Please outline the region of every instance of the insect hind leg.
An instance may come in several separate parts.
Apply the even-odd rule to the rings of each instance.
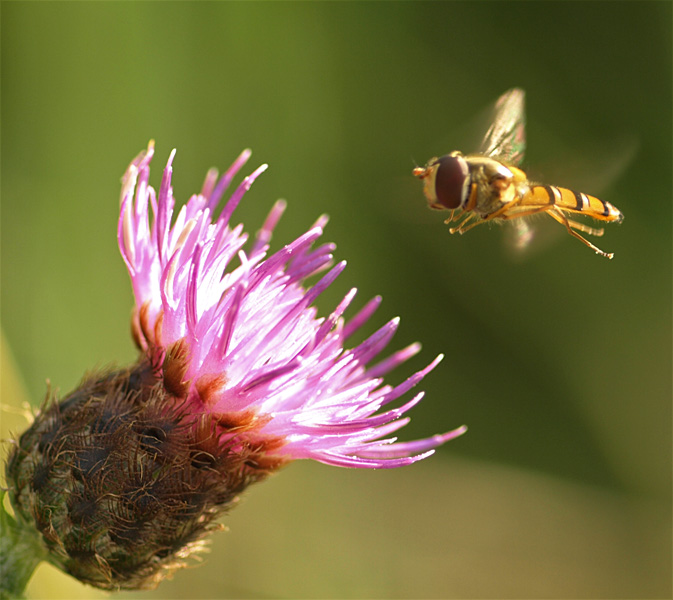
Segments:
[[[576,238],[599,254],[609,259],[613,259],[614,253],[607,253],[603,251],[583,237],[573,229],[574,226],[581,225],[577,228],[586,233],[592,233],[586,229],[597,231],[593,229],[575,221],[570,220],[556,207],[549,209],[548,214],[558,222],[565,226],[569,234]],[[597,235],[602,235],[602,232]]]
[[[574,229],[576,229],[584,233],[598,237],[604,236],[604,228],[594,228],[586,225],[580,222],[569,219],[567,219],[568,224]]]

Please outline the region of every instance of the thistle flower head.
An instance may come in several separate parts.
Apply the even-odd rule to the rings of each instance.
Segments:
[[[332,264],[333,244],[318,244],[326,218],[320,218],[308,232],[272,254],[268,243],[286,204],[278,201],[251,242],[241,225],[231,226],[230,219],[241,198],[266,165],[246,177],[221,207],[222,196],[251,153],[244,151],[221,177],[211,169],[202,188],[176,213],[171,185],[173,152],[168,160],[158,193],[149,185],[149,167],[154,151],[153,142],[128,167],[123,179],[118,236],[121,253],[129,271],[135,297],[131,328],[141,356],[133,367],[88,375],[77,389],[60,402],[49,401],[30,429],[22,436],[8,463],[12,500],[20,518],[35,523],[55,563],[82,580],[107,589],[151,587],[184,560],[244,488],[290,460],[305,458],[344,467],[388,468],[409,464],[429,456],[436,447],[464,432],[463,428],[414,442],[397,442],[393,434],[408,422],[407,412],[422,399],[422,391],[398,407],[391,407],[437,365],[441,356],[397,386],[384,385],[383,376],[419,351],[417,343],[375,362],[394,334],[399,322],[394,318],[361,343],[350,348],[347,339],[367,321],[380,303],[380,297],[370,301],[348,321],[343,316],[356,294],[353,288],[328,317],[320,317],[313,303],[344,269],[345,263]]]
[[[278,201],[247,252],[243,248],[248,239],[241,226],[230,227],[230,218],[241,197],[267,165],[261,166],[242,182],[216,217],[215,213],[224,191],[250,154],[246,150],[218,181],[214,170],[209,173],[200,194],[192,196],[173,222],[174,202],[171,187],[173,153],[169,159],[157,198],[147,182],[153,151],[152,145],[127,169],[122,190],[119,244],[130,273],[136,300],[133,325],[136,340],[171,392],[188,400],[193,410],[234,427],[234,433],[222,432],[225,439],[275,441],[271,454],[282,459],[310,458],[333,465],[376,468],[401,466],[427,457],[435,447],[460,433],[462,429],[416,442],[398,443],[387,437],[409,421],[403,415],[423,398],[421,392],[401,407],[378,412],[412,388],[440,361],[441,357],[397,387],[385,386],[381,377],[420,350],[417,343],[370,367],[392,337],[399,322],[394,318],[356,348],[346,349],[348,337],[367,320],[381,301],[377,297],[347,324],[342,315],[356,294],[353,288],[328,318],[319,318],[313,302],[345,268],[344,261],[331,268],[333,244],[315,246],[327,218],[322,218],[305,234],[267,258],[269,238],[286,205]],[[327,271],[311,288],[305,285],[306,278]]]

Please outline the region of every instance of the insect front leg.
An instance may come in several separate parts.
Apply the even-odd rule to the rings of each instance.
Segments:
[[[466,215],[464,219],[455,227],[448,229],[451,234],[459,233],[461,235],[473,227],[483,222],[479,216],[474,213],[464,213],[460,216]],[[448,220],[446,222],[448,225]]]
[[[460,210],[452,210],[450,211],[450,215],[443,223],[448,224],[454,221],[457,221],[464,213],[464,211]]]

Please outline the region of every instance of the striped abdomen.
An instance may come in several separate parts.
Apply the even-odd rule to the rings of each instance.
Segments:
[[[564,188],[548,185],[531,185],[529,189],[524,195],[519,206],[557,206],[560,210],[584,214],[595,219],[609,222],[614,221],[620,222],[623,218],[622,213],[611,204],[596,197]]]

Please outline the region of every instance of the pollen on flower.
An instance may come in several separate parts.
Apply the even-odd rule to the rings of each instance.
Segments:
[[[278,200],[253,239],[230,220],[239,202],[266,165],[247,176],[219,210],[224,193],[251,154],[246,149],[220,178],[210,169],[200,193],[193,195],[177,213],[171,183],[175,150],[169,157],[158,193],[148,184],[153,142],[128,167],[123,179],[117,240],[131,279],[135,300],[130,329],[140,355],[135,365],[88,374],[78,388],[59,401],[50,395],[32,426],[20,438],[6,467],[11,499],[20,520],[34,523],[54,563],[86,583],[109,590],[151,588],[181,565],[190,554],[203,548],[205,535],[217,527],[215,519],[234,505],[241,491],[294,459],[311,459],[337,466],[363,468],[391,468],[410,464],[431,455],[435,448],[466,431],[464,427],[413,442],[398,442],[394,434],[410,420],[406,413],[423,399],[422,391],[398,407],[391,407],[437,366],[441,356],[397,386],[386,385],[383,377],[421,350],[416,343],[375,362],[395,334],[400,319],[392,319],[359,344],[349,347],[349,338],[367,322],[381,302],[380,296],[369,301],[350,320],[344,317],[357,292],[352,288],[329,316],[320,317],[313,303],[345,269],[344,261],[333,265],[334,244],[318,244],[327,220],[323,216],[304,234],[272,253],[268,244],[287,203]]]

